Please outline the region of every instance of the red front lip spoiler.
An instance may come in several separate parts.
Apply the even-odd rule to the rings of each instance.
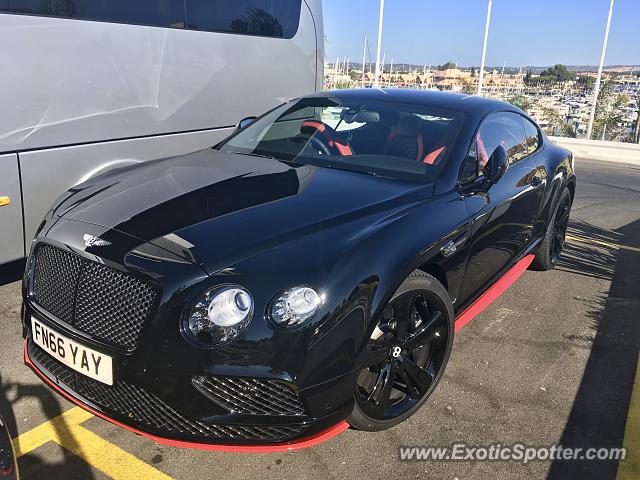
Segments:
[[[27,343],[25,339],[24,348],[24,361],[44,382],[68,400],[98,417],[137,434],[153,440],[158,444],[203,450],[245,453],[274,453],[298,450],[308,448],[325,442],[349,428],[349,424],[345,420],[331,427],[310,437],[290,442],[260,445],[245,445],[213,444],[175,440],[153,435],[122,423],[103,414],[74,398],[50,380],[33,364],[28,355]],[[456,318],[455,325],[456,332],[478,315],[505,291],[524,273],[534,259],[534,255],[530,254],[526,256],[518,262],[502,277],[488,289],[469,307]]]
[[[107,421],[132,432],[150,439],[159,444],[203,450],[245,453],[273,453],[293,451],[311,447],[324,442],[339,434],[350,427],[346,421],[340,422],[332,427],[309,437],[290,442],[259,445],[245,445],[213,444],[175,440],[157,436],[122,423],[96,410],[74,398],[49,379],[36,367],[28,356],[27,345],[25,340],[24,349],[24,361],[44,382],[72,403]]]

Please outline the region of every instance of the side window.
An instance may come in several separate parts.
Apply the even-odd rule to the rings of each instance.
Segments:
[[[524,125],[526,137],[526,142],[528,154],[530,154],[534,152],[538,149],[540,142],[539,132],[537,127],[533,123],[524,117],[522,118]]]
[[[486,119],[481,126],[478,132],[476,140],[478,144],[479,158],[482,167],[486,166],[489,158],[498,146],[502,146],[507,152],[509,159],[509,164],[513,164],[523,158],[528,154],[523,124],[518,114],[505,112],[493,114]]]
[[[523,122],[520,115],[507,112],[491,114],[482,123],[477,133],[463,166],[460,182],[464,184],[474,181],[487,174],[489,159],[497,147],[502,146],[507,152],[510,165],[522,159],[530,153]]]
[[[284,38],[292,38],[298,30],[301,5],[301,0],[185,0],[188,28],[192,29],[217,31]]]

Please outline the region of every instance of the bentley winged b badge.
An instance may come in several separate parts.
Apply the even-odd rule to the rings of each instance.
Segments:
[[[85,246],[90,247],[92,247],[97,246],[95,247],[107,246],[111,245],[111,242],[107,241],[95,236],[88,234],[84,234],[83,238],[85,243]]]

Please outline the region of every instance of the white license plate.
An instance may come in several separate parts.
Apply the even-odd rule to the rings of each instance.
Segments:
[[[46,326],[33,317],[31,318],[32,330],[32,340],[57,360],[78,372],[108,385],[113,385],[113,376],[112,357],[84,346],[60,334]]]

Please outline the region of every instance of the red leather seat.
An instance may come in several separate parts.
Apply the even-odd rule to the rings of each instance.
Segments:
[[[438,162],[439,159],[446,153],[448,148],[454,143],[457,136],[462,125],[462,121],[459,117],[446,124],[442,138],[430,147],[431,151],[425,155],[425,156],[422,160],[423,163],[432,165]]]

